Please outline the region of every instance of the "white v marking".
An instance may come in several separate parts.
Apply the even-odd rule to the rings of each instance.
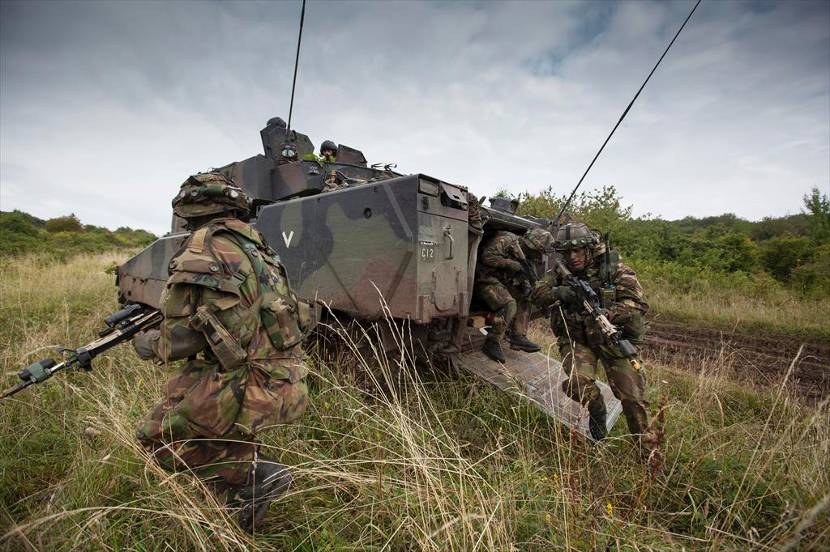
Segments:
[[[286,246],[286,247],[290,247],[290,244],[292,240],[294,233],[292,229],[289,234],[286,236],[286,234],[283,230],[282,235],[283,239]]]

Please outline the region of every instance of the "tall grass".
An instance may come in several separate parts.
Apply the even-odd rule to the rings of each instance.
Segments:
[[[640,261],[635,264],[639,276],[647,292],[647,298],[655,314],[697,322],[724,328],[748,331],[756,330],[797,335],[822,339],[830,339],[830,297],[800,295],[766,274],[730,273],[709,272],[697,267],[684,266],[669,262]]]
[[[827,510],[830,491],[830,411],[827,402],[809,408],[780,388],[757,392],[728,381],[732,369],[725,357],[701,359],[705,367],[698,376],[665,367],[649,367],[649,398],[655,403],[667,396],[664,472],[652,479],[641,466],[620,422],[605,445],[594,447],[566,431],[529,404],[463,375],[415,369],[406,328],[394,334],[404,353],[391,357],[372,351],[372,330],[358,346],[335,321],[331,332],[343,334],[342,348],[352,347],[351,371],[312,355],[312,405],[300,422],[263,434],[263,454],[293,467],[295,486],[275,504],[254,538],[240,533],[208,489],[188,473],[170,474],[157,468],[132,439],[135,425],[159,397],[169,370],[138,359],[127,346],[102,356],[91,374],[63,374],[0,405],[0,546],[10,550],[332,550],[779,549],[821,549],[830,543]],[[0,265],[0,337],[4,383],[13,383],[13,372],[58,344],[80,344],[92,338],[102,316],[115,308],[112,278],[102,272],[116,257],[97,254],[54,265],[32,256]],[[548,333],[538,329],[537,340],[551,340]]]

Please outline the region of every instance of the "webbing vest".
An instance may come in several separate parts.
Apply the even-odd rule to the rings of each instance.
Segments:
[[[300,327],[298,301],[288,284],[287,275],[275,252],[263,243],[257,230],[235,218],[215,221],[195,231],[171,262],[170,267],[171,274],[168,284],[183,283],[198,285],[218,290],[230,294],[227,298],[214,302],[213,310],[217,312],[236,305],[241,297],[240,286],[248,279],[246,274],[231,272],[216,259],[211,251],[211,242],[215,235],[222,233],[232,234],[234,243],[240,246],[253,269],[257,284],[257,298],[250,308],[258,311],[262,329],[266,332],[273,347],[280,351],[289,351],[301,342],[303,335]],[[261,344],[255,339],[248,345],[248,353],[256,358],[262,357]]]

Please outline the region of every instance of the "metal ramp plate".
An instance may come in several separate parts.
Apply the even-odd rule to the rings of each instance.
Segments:
[[[512,350],[503,345],[507,362],[503,364],[489,359],[480,349],[459,355],[458,362],[463,369],[507,392],[517,394],[526,398],[548,415],[559,420],[567,426],[575,429],[590,439],[587,410],[562,392],[561,384],[567,377],[559,362],[540,352],[528,353]],[[621,414],[622,410],[620,401],[614,397],[610,388],[605,382],[597,381],[607,408],[607,427],[609,432]]]

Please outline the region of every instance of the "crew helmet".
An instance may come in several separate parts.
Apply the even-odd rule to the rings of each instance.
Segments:
[[[523,248],[542,254],[553,249],[554,239],[550,232],[541,228],[533,228],[521,237],[521,243]]]
[[[593,232],[583,223],[572,222],[561,226],[557,232],[553,247],[558,251],[566,251],[571,249],[584,248],[591,248],[599,243],[597,235]]]
[[[267,121],[266,126],[269,126],[274,125],[280,128],[286,128],[287,126],[285,120],[280,117],[273,117]]]
[[[332,141],[330,140],[326,140],[321,144],[320,149],[321,155],[324,150],[329,150],[333,152],[336,152],[338,148],[336,144]]]
[[[221,173],[215,172],[207,172],[190,176],[181,186],[180,192],[172,201],[173,210],[179,216],[186,219],[236,210],[242,216],[247,215],[250,209],[250,200],[246,193]]]

